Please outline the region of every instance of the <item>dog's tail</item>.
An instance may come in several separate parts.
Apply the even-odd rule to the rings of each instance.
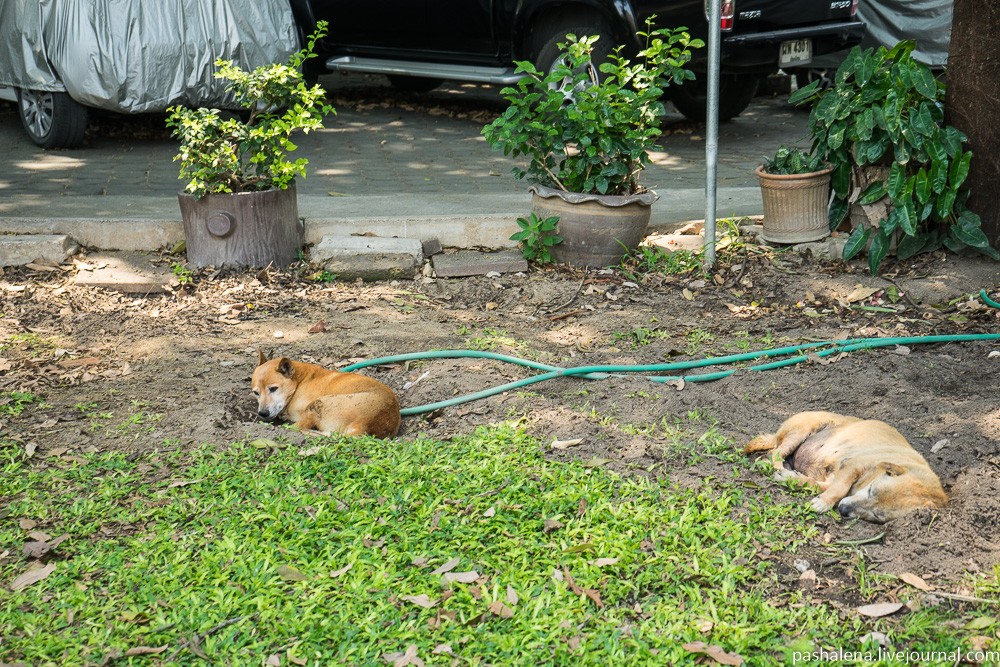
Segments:
[[[777,434],[763,434],[757,436],[744,447],[743,452],[745,454],[756,452],[774,450],[777,446]]]

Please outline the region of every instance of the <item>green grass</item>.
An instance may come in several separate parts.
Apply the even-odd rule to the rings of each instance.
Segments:
[[[777,552],[794,549],[815,531],[802,504],[748,498],[743,487],[715,479],[695,488],[679,489],[640,478],[622,478],[602,469],[545,460],[540,444],[510,424],[482,429],[453,441],[348,439],[320,439],[301,451],[265,440],[135,456],[101,454],[45,466],[1,449],[0,494],[8,503],[0,518],[0,574],[5,585],[26,569],[20,553],[27,531],[18,520],[29,519],[52,537],[67,533],[51,576],[20,591],[0,590],[0,660],[35,665],[100,665],[111,655],[115,665],[263,665],[274,654],[286,665],[385,665],[384,656],[413,648],[426,665],[522,665],[701,665],[681,644],[700,640],[743,655],[747,665],[789,664],[792,652],[841,645],[857,651],[868,626],[794,594],[769,597],[776,571],[758,552],[762,544]],[[944,612],[924,611],[904,617],[920,621],[895,630],[896,645],[948,649],[972,633],[943,625]],[[454,572],[477,572],[475,583],[449,582],[432,570],[455,558]],[[125,656],[128,648],[168,647],[157,656]],[[436,606],[427,610],[403,598],[423,595]],[[195,647],[176,650],[197,634]],[[454,655],[432,652],[446,643]]]
[[[23,412],[26,406],[34,403],[41,402],[39,398],[29,392],[13,391],[8,392],[0,392],[0,415],[13,416],[18,416]]]

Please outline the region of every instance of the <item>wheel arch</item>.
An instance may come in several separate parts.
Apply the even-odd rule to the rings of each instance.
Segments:
[[[579,22],[581,15],[594,16],[604,21],[611,27],[619,43],[629,46],[638,46],[635,36],[638,27],[636,14],[631,3],[623,0],[615,0],[611,3],[594,0],[555,0],[548,2],[540,2],[528,0],[520,0],[516,6],[513,28],[512,50],[515,60],[529,59],[534,55],[532,51],[539,31],[542,27],[560,23]]]

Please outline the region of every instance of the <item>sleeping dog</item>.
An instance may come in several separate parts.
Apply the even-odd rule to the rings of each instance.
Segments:
[[[768,451],[778,479],[798,479],[822,492],[812,500],[811,507],[818,512],[826,512],[835,506],[841,515],[881,523],[917,508],[942,507],[948,500],[938,478],[926,461],[897,430],[883,422],[817,411],[799,413],[786,420],[776,433],[757,436],[744,449],[744,453]]]
[[[360,374],[327,369],[317,365],[294,361],[287,358],[268,359],[258,350],[258,364],[252,376],[252,392],[258,402],[258,414],[262,419],[271,420],[281,417],[295,424],[299,429],[327,435],[334,433],[346,435],[371,435],[381,438],[393,437],[397,432],[400,422],[400,408],[397,397],[389,387],[374,379]]]

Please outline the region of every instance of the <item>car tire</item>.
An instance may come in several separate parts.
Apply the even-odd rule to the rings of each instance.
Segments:
[[[87,125],[87,109],[62,92],[17,89],[17,106],[23,127],[33,142],[43,148],[76,148],[82,143]]]
[[[752,75],[721,75],[720,81],[718,120],[728,120],[742,113],[749,105],[757,91],[761,79]],[[706,75],[701,73],[698,79],[668,89],[670,99],[679,112],[691,120],[703,121],[706,117],[707,94]]]
[[[424,77],[419,77],[403,75],[387,75],[388,80],[393,88],[402,92],[425,93],[435,89],[443,83],[443,79]]]
[[[599,35],[592,54],[592,63],[596,71],[618,45],[613,31],[603,20],[596,18],[590,23],[585,23],[579,18],[550,21],[536,30],[531,53],[536,68],[544,75],[551,71],[555,65],[560,54],[558,43],[565,43],[567,34],[573,34],[577,37]]]

